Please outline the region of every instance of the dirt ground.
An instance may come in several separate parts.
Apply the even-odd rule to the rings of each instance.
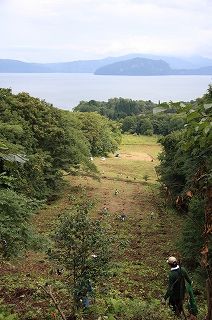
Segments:
[[[134,152],[130,152],[132,153],[128,153],[122,154],[119,156],[122,158],[129,158],[133,160],[140,161],[152,161],[156,160],[150,155],[145,153]]]

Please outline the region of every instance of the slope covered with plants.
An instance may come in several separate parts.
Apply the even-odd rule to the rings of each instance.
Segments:
[[[212,256],[211,252],[212,246],[211,241],[212,225],[211,227],[212,215],[212,169],[211,165],[212,161],[212,86],[210,85],[205,95],[201,99],[197,99],[196,107],[189,105],[179,105],[179,112],[186,114],[186,126],[184,130],[180,132],[175,132],[159,140],[164,148],[159,158],[161,163],[156,170],[160,176],[160,180],[164,185],[176,207],[185,217],[185,223],[186,227],[183,233],[183,239],[180,245],[180,249],[188,265],[195,269],[199,269],[199,266],[204,266],[207,276],[206,285],[209,313],[208,318],[212,319],[212,287],[211,262]]]
[[[98,171],[94,163],[89,160],[95,148],[95,155],[105,155],[109,152],[115,151],[119,144],[121,139],[119,128],[113,122],[99,115],[93,116],[93,129],[86,128],[90,133],[88,138],[83,129],[84,121],[76,114],[60,110],[45,102],[33,97],[26,93],[12,94],[11,89],[2,89],[0,91],[0,191],[1,195],[0,212],[1,225],[0,242],[0,252],[3,258],[13,257],[18,255],[30,248],[38,249],[43,247],[41,239],[34,235],[33,230],[29,224],[35,210],[43,204],[60,196],[61,189],[64,184],[63,174],[73,174],[80,171],[97,175]],[[101,138],[103,134],[106,138],[103,142]]]
[[[57,188],[61,181],[61,171],[71,172],[82,167],[86,170],[96,172],[96,167],[88,160],[95,148],[95,155],[104,155],[115,150],[120,142],[120,133],[117,125],[105,118],[97,115],[92,115],[92,128],[85,124],[85,120],[76,113],[61,110],[54,107],[50,104],[33,97],[26,93],[12,94],[11,89],[0,89],[0,111],[1,115],[0,122],[0,141],[5,145],[4,150],[8,149],[8,154],[24,155],[27,159],[19,170],[12,170],[9,168],[4,172],[4,167],[3,160],[8,161],[11,157],[2,156],[0,173],[4,173],[6,177],[10,176],[14,176],[13,188],[31,197],[40,199],[44,199],[52,193],[57,192]],[[102,136],[106,138],[102,142]],[[86,133],[83,128],[86,127]]]
[[[171,109],[181,113],[187,124],[186,128],[167,135],[160,139],[161,146],[157,144],[157,136],[150,137],[123,135],[121,145],[120,122],[115,122],[93,111],[88,113],[62,111],[45,102],[23,93],[14,96],[10,89],[0,89],[1,130],[0,137],[0,188],[1,196],[0,211],[1,271],[3,287],[0,292],[3,318],[14,319],[51,319],[55,317],[66,319],[145,319],[164,320],[171,316],[170,310],[161,306],[160,301],[166,287],[167,273],[166,260],[169,255],[176,255],[189,269],[195,282],[200,317],[205,317],[206,293],[210,308],[211,276],[210,272],[211,258],[211,100],[211,85],[208,92],[192,105],[175,104]],[[92,290],[88,291],[90,307],[84,309],[79,293],[82,288],[82,283],[92,283]],[[26,254],[23,261],[11,260],[22,253]],[[152,220],[150,212],[155,212]],[[30,250],[40,250],[39,254]],[[206,279],[206,287],[202,284]],[[162,107],[170,108],[169,104]],[[117,188],[118,194],[114,193]]]

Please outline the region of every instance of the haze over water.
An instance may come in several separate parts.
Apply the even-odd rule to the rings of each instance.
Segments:
[[[103,101],[107,101],[112,98],[128,98],[134,100],[150,100],[156,103],[174,101],[174,102],[183,101],[188,102],[197,98],[201,98],[207,91],[208,85],[212,83],[212,76],[120,76],[96,76],[92,74],[84,73],[40,73],[0,73],[0,88],[11,88],[13,93],[26,92],[32,96],[44,99],[58,108],[71,111],[81,100],[88,101],[92,100]]]

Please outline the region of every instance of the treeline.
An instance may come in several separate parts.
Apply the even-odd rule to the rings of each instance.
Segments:
[[[113,121],[96,113],[92,114],[85,114],[60,110],[45,102],[33,97],[26,93],[12,94],[11,89],[0,89],[0,141],[2,145],[0,157],[0,171],[1,177],[0,184],[1,188],[13,187],[14,190],[26,194],[31,197],[39,199],[46,199],[51,193],[56,191],[62,180],[62,171],[69,172],[73,172],[80,169],[96,172],[98,172],[93,163],[89,161],[90,156],[104,156],[110,152],[115,152],[121,140],[121,136],[119,126]],[[16,155],[14,163],[19,164],[21,155],[26,158],[19,167],[19,171],[6,165],[12,160],[11,154]]]
[[[108,102],[92,100],[88,101],[89,102],[84,101],[80,101],[80,103],[72,110],[74,111],[87,112],[97,112],[103,116],[105,116],[112,120],[118,121],[128,116],[134,116],[136,115],[152,113],[152,109],[157,105],[150,101],[135,100],[120,98],[112,98],[114,99],[109,99]]]
[[[182,106],[179,103],[178,112],[186,116],[186,127],[182,130],[173,132],[159,140],[163,148],[163,150],[159,157],[160,164],[157,168],[158,177],[163,187],[167,206],[172,205],[179,210],[179,214],[184,214],[185,220],[185,227],[182,233],[182,241],[178,243],[183,259],[191,268],[200,270],[199,266],[204,266],[206,275],[208,278],[208,283],[211,283],[211,271],[212,253],[211,236],[212,230],[211,226],[212,212],[212,119],[212,87],[210,84],[207,92],[203,97],[197,99],[195,107],[189,104]],[[206,289],[211,292],[211,286]],[[177,224],[178,215],[176,215],[176,222]],[[173,240],[176,240],[173,233]]]
[[[82,100],[73,110],[74,112],[78,111],[83,112],[97,112],[101,115],[113,120],[117,121],[121,125],[122,133],[126,132],[131,134],[146,135],[150,136],[154,134],[159,135],[166,135],[174,131],[179,130],[183,128],[185,124],[185,116],[182,114],[178,114],[176,107],[173,103],[170,108],[167,108],[166,104],[160,104],[158,105],[150,101],[135,100],[119,98],[113,98],[115,99],[110,99],[106,102],[91,100],[87,102]]]

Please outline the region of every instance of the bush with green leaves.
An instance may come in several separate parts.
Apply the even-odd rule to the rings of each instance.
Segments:
[[[160,157],[161,163],[157,169],[161,183],[166,185],[172,196],[173,202],[180,211],[185,214],[186,219],[185,228],[181,245],[182,251],[190,265],[195,266],[204,265],[207,277],[207,290],[211,293],[211,256],[211,231],[212,199],[212,142],[212,85],[210,85],[208,91],[202,98],[197,100],[195,105],[188,104],[184,105],[178,104],[178,111],[186,116],[186,124],[184,129],[180,132],[175,132],[160,140],[164,149]],[[211,300],[208,298],[208,305],[209,317],[212,317],[212,307]],[[199,252],[201,255],[201,260],[198,265]],[[195,251],[198,258],[194,258]],[[181,203],[176,204],[179,198]]]
[[[53,239],[55,242],[55,248],[52,248],[49,252],[50,259],[53,260],[55,265],[64,270],[64,275],[66,273],[65,284],[71,294],[75,293],[76,301],[78,301],[76,297],[84,297],[91,292],[90,283],[93,286],[97,286],[110,275],[112,251],[110,245],[113,240],[112,238],[108,236],[107,230],[102,225],[102,220],[93,220],[88,216],[94,205],[93,203],[87,200],[83,196],[79,199],[72,198],[73,207],[72,210],[58,215],[59,222],[57,227],[55,226],[56,231],[53,235]]]
[[[189,211],[186,216],[187,217],[184,222],[185,226],[182,232],[183,240],[178,245],[180,253],[181,252],[183,260],[190,269],[194,269],[200,266],[201,258],[201,253],[200,253],[204,243],[204,239],[202,236],[202,232],[204,224],[204,209],[205,203],[204,201],[200,201],[195,197],[193,197],[190,202],[189,207]]]
[[[33,216],[35,208],[38,206],[38,202],[29,199],[22,195],[20,195],[13,191],[8,189],[0,189],[0,256],[5,260],[12,258],[16,258],[23,254],[26,250],[31,249],[38,250],[43,248],[44,242],[42,237],[35,233],[35,231],[30,223],[30,221]]]
[[[150,178],[148,174],[145,174],[143,177],[143,179],[147,182]]]
[[[16,314],[8,314],[4,312],[2,313],[0,310],[0,320],[20,320]]]

